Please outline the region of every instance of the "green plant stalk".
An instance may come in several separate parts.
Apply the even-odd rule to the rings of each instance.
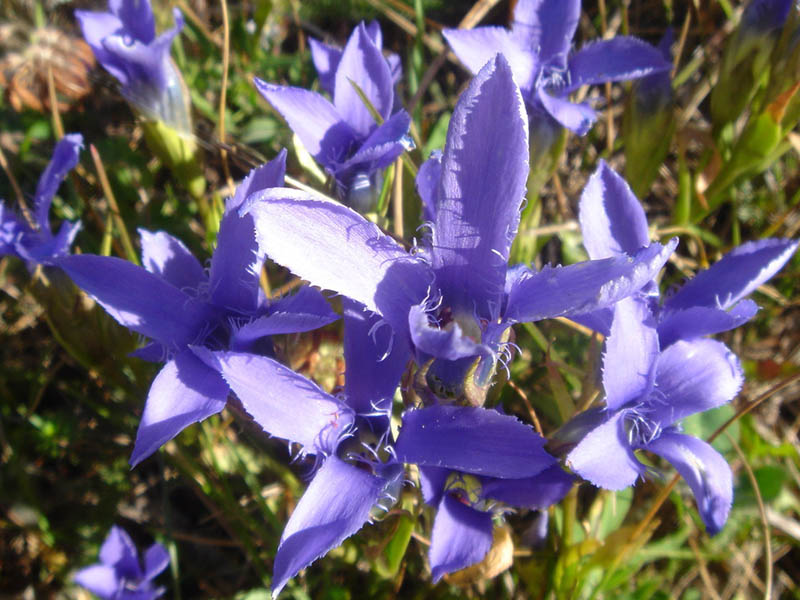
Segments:
[[[194,137],[180,133],[162,121],[143,119],[142,124],[145,140],[152,153],[158,157],[170,170],[180,183],[197,203],[200,214],[204,220],[207,228],[214,223],[209,223],[210,211],[208,202],[205,196],[206,184],[202,163],[202,158],[200,150]]]

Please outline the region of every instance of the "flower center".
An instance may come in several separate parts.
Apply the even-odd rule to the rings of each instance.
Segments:
[[[482,485],[478,476],[460,472],[451,472],[445,483],[444,490],[453,497],[457,499],[464,504],[478,510],[485,510],[488,508],[487,503],[482,497]]]

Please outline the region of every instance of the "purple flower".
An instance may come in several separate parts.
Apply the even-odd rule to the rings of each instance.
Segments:
[[[485,383],[503,347],[506,330],[514,323],[585,312],[609,305],[637,291],[658,272],[675,245],[652,244],[631,260],[626,256],[533,272],[528,267],[507,268],[509,249],[518,225],[527,172],[527,124],[522,99],[505,58],[498,56],[482,69],[459,100],[453,114],[441,163],[422,166],[440,173],[428,179],[437,185],[422,185],[423,199],[433,219],[430,243],[410,253],[366,219],[346,207],[289,189],[272,189],[252,195],[242,209],[255,218],[259,245],[271,258],[313,284],[351,298],[382,317],[395,333],[394,343],[414,350],[419,365],[440,358],[442,369],[431,373],[447,386],[464,380],[464,369],[481,357],[485,359],[478,380]]]
[[[732,501],[732,473],[723,457],[706,442],[680,432],[680,420],[690,415],[717,407],[732,400],[742,385],[743,373],[738,360],[724,344],[710,339],[678,340],[662,350],[654,318],[646,302],[635,298],[627,298],[616,304],[603,362],[603,384],[607,409],[602,423],[590,431],[567,456],[567,466],[585,479],[600,487],[617,491],[631,485],[647,470],[634,454],[634,450],[647,450],[662,457],[672,464],[689,484],[709,534],[715,535],[726,522]]]
[[[93,51],[98,62],[121,83],[124,97],[150,117],[162,120],[180,131],[191,132],[188,102],[181,78],[170,58],[170,47],[175,36],[180,32],[184,23],[182,14],[177,8],[173,10],[175,26],[159,35],[155,35],[155,21],[149,0],[109,0],[109,12],[76,11],[75,15],[79,22],[85,39]]]
[[[131,460],[132,466],[137,464],[186,427],[221,411],[226,403],[229,387],[216,371],[197,358],[193,347],[215,350],[272,351],[267,336],[316,329],[338,318],[321,295],[310,288],[302,288],[297,294],[269,303],[260,292],[259,278],[265,256],[258,251],[254,236],[254,224],[251,215],[239,216],[238,210],[245,197],[255,191],[282,184],[285,167],[285,150],[273,161],[251,172],[227,203],[208,273],[180,241],[166,233],[141,230],[144,268],[117,258],[84,254],[60,259],[57,263],[72,279],[122,325],[153,340],[135,353],[137,357],[156,362],[167,361],[150,388]]]
[[[419,465],[423,497],[427,503],[437,508],[430,550],[430,559],[434,583],[446,574],[464,568],[481,561],[492,546],[492,516],[499,502],[514,506],[542,509],[560,500],[570,489],[573,479],[556,464],[556,460],[544,450],[545,439],[512,416],[481,408],[437,405],[426,408],[410,410],[405,413],[395,449],[398,460]]]
[[[580,17],[580,0],[519,0],[516,4],[511,30],[500,27],[480,27],[470,30],[446,29],[443,33],[454,52],[466,67],[475,73],[496,53],[503,53],[508,61],[528,107],[533,126],[554,122],[583,136],[596,119],[595,112],[587,102],[576,104],[569,101],[567,96],[582,86],[613,81],[622,81],[641,77],[660,71],[668,70],[670,66],[656,49],[636,38],[627,36],[590,43],[577,52],[570,53],[572,41]]]
[[[78,163],[80,152],[83,146],[83,137],[79,134],[68,134],[57,144],[50,162],[40,178],[36,190],[31,224],[6,206],[5,202],[0,201],[0,255],[13,255],[23,259],[31,270],[39,263],[49,264],[53,259],[67,254],[76,234],[81,226],[80,222],[64,222],[56,234],[52,231],[49,220],[49,213],[52,201],[60,185],[66,176]]]
[[[321,95],[304,89],[272,84],[256,78],[255,85],[268,102],[281,114],[309,152],[335,179],[338,196],[348,205],[361,212],[370,211],[380,189],[380,172],[395,160],[409,145],[408,133],[410,118],[404,110],[394,112],[394,73],[398,65],[393,65],[382,55],[380,31],[374,23],[368,29],[362,22],[353,32],[341,54],[321,44],[314,45],[315,64],[322,65],[320,75],[332,91],[333,103]],[[379,126],[353,85],[360,88],[382,120]]]
[[[268,357],[239,352],[199,352],[200,357],[219,372],[238,397],[246,411],[270,434],[300,446],[300,454],[316,455],[319,468],[285,528],[275,560],[273,591],[276,595],[291,577],[363,527],[375,509],[387,510],[395,502],[404,480],[403,462],[484,475],[486,482],[500,477],[530,477],[553,465],[555,460],[543,450],[544,440],[516,418],[480,408],[438,406],[407,411],[395,451],[389,427],[393,395],[408,361],[408,350],[397,344],[387,355],[381,356],[391,333],[380,326],[380,316],[366,313],[356,302],[344,299],[346,378],[340,398],[326,393],[314,383]]]
[[[688,340],[733,329],[746,322],[756,314],[758,307],[753,301],[745,298],[777,273],[796,251],[799,241],[767,238],[743,244],[730,252],[708,269],[699,273],[660,304],[658,296],[658,289],[654,282],[644,289],[651,294],[650,307],[656,320],[660,346],[664,348],[679,339]],[[580,202],[580,222],[586,248],[591,259],[602,259],[634,254],[649,243],[648,227],[644,210],[624,180],[602,161],[587,184]],[[610,308],[574,318],[604,334],[608,333],[611,321]]]
[[[556,464],[531,477],[516,479],[507,479],[483,477],[436,467],[420,467],[420,479],[423,497],[428,504],[437,508],[433,525],[429,557],[434,583],[447,574],[470,566],[483,560],[492,545],[493,535],[493,514],[500,512],[503,505],[514,506],[541,510],[560,501],[572,487],[573,479]]]
[[[407,363],[407,353],[397,350],[382,359],[374,336],[377,317],[366,313],[352,301],[344,300],[346,378],[341,397],[328,394],[313,382],[268,357],[241,352],[219,351],[197,352],[204,361],[218,371],[240,400],[244,408],[267,433],[300,446],[300,455],[314,455],[319,468],[291,516],[283,533],[274,563],[273,592],[276,596],[287,582],[301,570],[358,531],[368,521],[375,506],[388,509],[395,501],[404,480],[404,466],[396,461],[391,446],[388,417],[391,413],[392,397]]]
[[[75,576],[74,581],[104,600],[151,600],[164,594],[165,589],[155,587],[152,580],[168,566],[170,559],[165,547],[157,543],[148,548],[141,559],[133,542],[126,532],[118,526],[113,526],[100,550],[100,563],[80,570]]]

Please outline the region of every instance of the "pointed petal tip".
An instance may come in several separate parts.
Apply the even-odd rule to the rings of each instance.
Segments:
[[[625,180],[602,159],[582,191],[579,208],[579,219],[585,245],[591,259],[605,258],[622,254],[632,254],[649,243],[649,232],[645,213],[640,203]]]

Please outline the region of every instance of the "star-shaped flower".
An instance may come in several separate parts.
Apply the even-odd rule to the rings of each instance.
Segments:
[[[335,178],[338,196],[348,205],[361,212],[371,210],[380,189],[380,172],[394,161],[409,145],[408,131],[411,117],[403,110],[395,111],[394,87],[397,64],[392,65],[382,54],[380,30],[375,24],[367,28],[362,22],[353,32],[340,55],[331,49],[324,57],[322,44],[314,46],[315,64],[322,64],[320,76],[332,92],[332,103],[320,94],[300,88],[276,85],[256,78],[256,87],[270,104],[281,114],[309,152]],[[381,125],[377,122],[355,87],[360,89],[380,117]]]
[[[83,254],[60,259],[56,264],[121,324],[153,341],[136,352],[140,358],[156,362],[167,361],[150,388],[131,460],[132,466],[137,464],[186,427],[221,411],[226,403],[230,387],[216,372],[196,357],[196,348],[269,351],[268,335],[306,331],[320,327],[338,318],[321,295],[310,288],[303,288],[293,296],[269,303],[260,292],[259,279],[264,259],[255,242],[253,218],[248,215],[240,216],[238,210],[245,197],[255,191],[282,184],[285,167],[285,150],[273,161],[253,171],[238,188],[235,196],[228,201],[208,273],[180,241],[166,233],[141,230],[144,268],[117,258]]]
[[[165,590],[154,585],[152,580],[168,566],[170,559],[167,550],[159,543],[154,544],[146,550],[141,560],[133,542],[127,533],[120,527],[114,525],[100,549],[100,563],[82,569],[75,576],[74,581],[89,590],[103,600],[152,600],[161,596]]]
[[[571,53],[572,40],[579,21],[581,4],[579,0],[520,0],[516,3],[511,30],[493,26],[476,28],[471,30],[445,29],[443,33],[455,54],[474,74],[496,53],[502,53],[508,61],[528,107],[532,122],[553,120],[580,135],[585,134],[597,118],[588,102],[576,104],[569,101],[567,96],[584,85],[630,80],[668,69],[672,66],[663,59],[658,50],[634,37],[621,36],[588,44],[577,52]]]
[[[419,365],[439,358],[441,368],[431,373],[448,387],[464,378],[465,367],[484,357],[477,380],[485,384],[503,347],[505,331],[514,323],[585,312],[609,305],[641,288],[659,271],[677,242],[650,245],[632,258],[623,256],[534,272],[527,267],[509,269],[507,261],[520,216],[528,168],[527,122],[521,96],[505,59],[498,55],[478,74],[458,102],[450,122],[446,146],[440,164],[423,165],[435,185],[427,186],[423,198],[433,219],[431,240],[411,254],[367,220],[345,206],[290,189],[272,189],[250,196],[242,211],[254,216],[261,250],[308,282],[350,298],[382,316],[395,333],[395,342],[414,352]]]
[[[646,302],[636,298],[627,298],[616,304],[603,362],[603,383],[607,408],[602,423],[590,430],[567,456],[567,465],[580,476],[600,487],[617,490],[630,486],[647,470],[635,455],[634,450],[648,450],[672,463],[688,483],[695,497],[700,514],[710,535],[717,533],[726,522],[733,496],[731,471],[723,457],[706,442],[680,432],[680,421],[687,416],[717,407],[733,399],[743,383],[743,373],[738,360],[723,343],[708,339],[678,340],[662,350],[655,321]]]
[[[76,234],[81,226],[80,222],[64,222],[56,234],[52,231],[49,220],[49,213],[53,198],[65,177],[78,163],[80,151],[83,146],[83,137],[78,134],[68,134],[57,144],[50,162],[41,176],[36,189],[32,216],[33,226],[9,208],[0,200],[0,255],[13,255],[23,259],[31,270],[39,263],[48,264],[54,259],[67,254]]]
[[[800,243],[796,240],[767,238],[746,243],[734,249],[709,268],[701,272],[661,302],[655,282],[645,288],[651,294],[650,307],[656,321],[660,344],[664,348],[678,339],[688,340],[733,329],[746,322],[756,314],[758,306],[746,297],[775,275],[793,255]],[[591,259],[601,259],[635,254],[650,243],[646,217],[642,207],[623,178],[601,161],[596,171],[589,180],[581,198],[579,216],[585,247]],[[574,318],[604,334],[608,333],[611,321],[611,309],[585,314]]]

